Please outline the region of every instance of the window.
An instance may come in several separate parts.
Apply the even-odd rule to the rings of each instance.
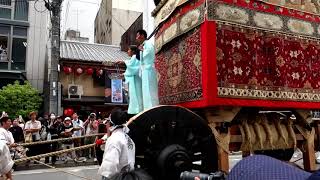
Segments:
[[[0,27],[0,69],[8,69],[9,52],[8,48],[9,46],[9,42],[10,26],[6,26],[2,25]]]
[[[23,27],[12,26],[8,26],[0,25],[0,69],[4,70],[17,70],[21,71],[25,70],[27,41],[27,28]]]
[[[11,19],[11,9],[7,8],[0,8],[0,18],[9,19]]]
[[[17,20],[27,21],[28,19],[28,13],[29,5],[28,0],[18,0],[20,1],[15,1],[15,8],[14,15],[14,19]]]
[[[12,60],[11,69],[14,70],[25,70],[26,53],[27,41],[25,38],[13,38],[12,49]]]
[[[12,6],[11,5],[11,1],[13,0],[0,0],[0,5]]]
[[[26,38],[27,34],[27,29],[22,27],[14,27],[13,30],[13,35],[16,36],[25,36]]]
[[[11,0],[0,0],[0,18],[4,19],[17,20],[22,21],[26,21],[28,20],[28,16],[29,4],[28,0],[19,0],[15,1]],[[12,16],[13,14],[13,18]]]
[[[6,36],[0,36],[0,62],[5,62],[7,65],[8,61],[8,37]],[[1,66],[0,68],[1,70]]]

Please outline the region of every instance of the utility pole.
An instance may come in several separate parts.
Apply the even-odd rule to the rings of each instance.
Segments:
[[[46,8],[50,11],[51,15],[51,62],[49,68],[49,81],[50,85],[49,102],[49,112],[52,113],[58,114],[59,112],[58,102],[60,101],[59,98],[58,94],[59,94],[61,90],[59,88],[59,75],[58,68],[60,56],[60,28],[61,10],[62,0],[51,0],[51,3],[49,0],[45,0],[45,4]]]

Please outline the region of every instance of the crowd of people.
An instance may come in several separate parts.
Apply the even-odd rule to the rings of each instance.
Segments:
[[[0,165],[1,174],[6,174],[7,178],[11,179],[11,171],[13,164],[11,153],[20,143],[44,141],[63,138],[86,136],[85,138],[77,139],[72,139],[59,142],[55,142],[48,144],[33,145],[28,147],[29,149],[26,155],[29,156],[33,156],[45,153],[52,152],[62,149],[68,149],[84,145],[96,143],[96,147],[83,150],[85,151],[73,151],[59,157],[53,156],[51,158],[51,163],[55,164],[58,158],[66,162],[73,160],[77,162],[82,162],[91,158],[95,161],[98,161],[101,166],[100,174],[107,176],[116,174],[116,172],[123,168],[128,160],[130,161],[128,169],[133,169],[135,156],[135,148],[134,143],[127,134],[128,128],[124,125],[129,117],[126,111],[116,108],[110,115],[110,116],[104,119],[98,118],[95,113],[91,113],[85,121],[80,120],[76,112],[70,117],[60,117],[51,112],[50,116],[42,118],[37,118],[37,113],[32,111],[29,115],[30,120],[26,122],[20,117],[13,120],[9,118],[9,115],[4,113],[0,119],[0,153],[8,152],[9,156],[3,156]],[[126,151],[131,153],[129,160],[124,153],[118,154],[119,149],[124,149],[123,146],[130,147]],[[45,163],[49,163],[50,158],[45,158]],[[103,136],[95,136],[99,133],[106,134]],[[107,155],[103,155],[104,151],[108,151]],[[39,159],[33,163],[38,163]],[[109,137],[110,141],[106,141]],[[120,162],[116,160],[120,158]],[[130,142],[128,146],[126,145]]]
[[[0,130],[0,140],[5,141],[9,148],[15,147],[18,144],[26,142],[34,142],[52,140],[61,138],[78,137],[86,135],[93,135],[98,133],[98,129],[99,123],[102,123],[101,117],[97,119],[96,113],[91,113],[85,121],[80,120],[77,112],[73,113],[71,117],[65,117],[57,116],[53,113],[46,117],[42,118],[37,118],[37,113],[32,111],[29,115],[30,120],[26,122],[20,117],[12,120],[7,114],[2,115],[0,121],[1,125]],[[35,145],[28,147],[27,157],[55,151],[62,149],[67,149],[84,145],[95,143],[95,136],[91,136],[83,139],[73,139],[56,143],[39,145]],[[79,151],[57,157],[66,162],[70,160],[79,161],[84,161],[92,158],[96,161],[95,153],[94,148],[83,151]],[[51,163],[55,164],[57,160],[55,156],[51,158]],[[49,163],[49,158],[45,158],[45,163]]]

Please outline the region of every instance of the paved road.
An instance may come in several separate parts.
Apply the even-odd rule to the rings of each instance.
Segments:
[[[14,172],[14,176],[13,179],[16,180],[86,180],[84,179],[91,180],[98,180],[102,179],[97,175],[97,172],[98,166],[94,165],[95,166],[75,167],[70,168],[52,169],[44,169],[36,170],[18,171]],[[71,173],[75,175],[67,174]]]
[[[94,165],[90,166],[75,167],[67,168],[60,168],[64,171],[60,171],[60,169],[47,169],[36,170],[18,171],[14,172],[14,179],[17,180],[71,180],[81,180],[85,179],[89,180],[98,180],[102,179],[97,175],[98,166],[97,165]],[[229,156],[229,159],[230,169],[238,162],[242,159],[242,155],[240,154],[234,154]],[[303,154],[299,153],[294,157],[293,156],[292,161],[294,161],[301,158]],[[296,163],[300,166],[302,166],[303,162],[304,161],[300,160]],[[72,173],[78,175],[76,176],[67,173],[66,172]],[[317,168],[320,168],[319,164]]]

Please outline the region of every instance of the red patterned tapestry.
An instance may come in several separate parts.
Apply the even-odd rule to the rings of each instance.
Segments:
[[[249,99],[279,100],[284,101],[293,101],[320,102],[320,46],[318,41],[295,38],[289,36],[251,29],[234,27],[224,25],[220,25],[217,29],[216,52],[216,58],[218,70],[217,72],[218,92],[218,97],[225,97]]]
[[[202,91],[201,68],[201,45],[200,30],[201,29],[197,28],[182,36],[178,39],[171,42],[168,46],[163,48],[157,55],[156,60],[156,67],[158,71],[159,83],[159,98],[161,104],[176,104],[182,102],[186,102],[200,100],[203,96]]]

